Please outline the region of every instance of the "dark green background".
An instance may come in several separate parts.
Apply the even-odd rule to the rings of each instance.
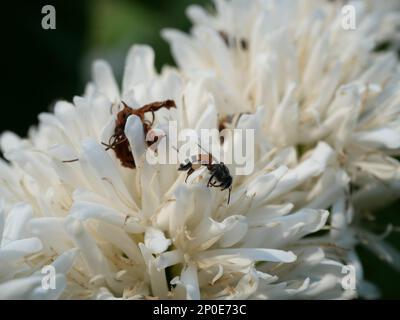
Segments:
[[[157,0],[115,1],[97,0],[80,1],[74,0],[43,1],[25,0],[2,4],[2,19],[0,19],[2,36],[2,83],[0,131],[11,130],[21,135],[25,135],[30,125],[37,123],[37,113],[44,111],[48,111],[56,100],[62,99],[71,100],[74,95],[83,93],[85,82],[90,78],[90,62],[96,58],[103,58],[110,62],[119,81],[121,78],[125,56],[130,46],[134,43],[150,44],[156,51],[156,64],[159,69],[164,63],[173,64],[168,45],[160,38],[160,30],[165,27],[173,27],[188,31],[190,24],[184,13],[188,3],[199,3],[210,5],[210,1],[202,0]],[[365,268],[366,278],[379,285],[384,298],[400,298],[400,274],[363,249],[359,249]],[[385,224],[390,222],[395,225],[400,225],[400,204],[398,203],[382,211],[376,223],[383,230]],[[41,7],[46,4],[53,4],[56,9],[56,30],[42,30],[41,25]],[[398,231],[387,238],[400,250],[400,239]]]

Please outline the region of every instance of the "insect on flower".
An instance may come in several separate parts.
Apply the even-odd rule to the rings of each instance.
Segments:
[[[150,130],[151,130],[155,120],[155,112],[162,108],[170,109],[172,108],[176,108],[176,103],[172,100],[166,100],[164,101],[154,102],[145,105],[137,109],[130,108],[126,103],[122,101],[124,108],[117,114],[117,118],[115,122],[115,128],[114,133],[109,139],[108,143],[101,142],[106,148],[106,150],[112,149],[124,167],[133,168],[137,167],[127,138],[125,134],[125,127],[127,120],[130,115],[135,115],[139,117],[142,122],[145,137]],[[152,121],[145,119],[145,114],[150,112],[152,115]],[[149,146],[157,141],[158,137],[155,137],[153,141],[146,141]],[[79,159],[75,159],[73,160],[62,161],[64,162],[73,162]]]
[[[117,115],[116,123],[114,134],[110,138],[108,144],[102,142],[103,145],[106,146],[106,150],[111,149],[113,150],[123,166],[131,168],[135,168],[136,167],[132,152],[131,151],[128,139],[125,135],[125,127],[127,120],[130,115],[135,115],[139,117],[143,123],[144,135],[146,136],[151,129],[155,119],[155,112],[162,108],[176,108],[176,104],[172,99],[159,102],[155,102],[145,105],[138,109],[133,109],[123,102],[122,103],[124,107]],[[145,119],[145,113],[151,112],[152,116],[152,120],[150,121]],[[154,141],[148,141],[149,146],[156,141],[157,136]]]
[[[228,200],[227,202],[229,205],[233,179],[230,173],[228,167],[222,162],[218,162],[210,152],[206,154],[199,154],[194,157],[193,161],[188,160],[188,161],[179,165],[178,171],[187,171],[187,175],[184,182],[187,182],[188,177],[197,169],[201,166],[206,166],[208,170],[211,175],[207,183],[207,187],[214,187],[221,188],[221,191],[228,189],[229,191]]]

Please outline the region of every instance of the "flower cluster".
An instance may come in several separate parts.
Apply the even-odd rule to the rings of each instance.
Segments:
[[[39,114],[39,126],[30,130],[28,138],[21,138],[10,132],[2,133],[0,144],[5,160],[0,160],[0,298],[7,299],[314,299],[350,299],[358,296],[375,297],[378,289],[363,279],[362,267],[354,248],[361,241],[400,269],[400,254],[363,226],[363,215],[396,199],[400,193],[400,163],[395,157],[400,151],[400,67],[394,51],[376,52],[373,47],[383,39],[394,38],[400,14],[396,1],[386,1],[378,8],[373,1],[356,1],[357,25],[356,30],[344,30],[342,23],[342,2],[321,0],[305,1],[217,0],[214,13],[191,5],[187,12],[194,24],[190,35],[174,30],[163,30],[163,37],[169,42],[178,67],[164,67],[159,74],[154,67],[154,52],[148,46],[134,45],[128,54],[122,84],[118,85],[108,64],[102,60],[93,63],[93,81],[87,85],[83,96],[74,98],[72,103],[59,100],[52,113]],[[146,159],[147,145],[144,132],[151,119],[153,131],[165,129],[170,121],[177,121],[179,128],[204,129],[237,128],[254,130],[253,173],[245,176],[234,176],[235,163],[228,165],[233,177],[232,195],[228,204],[225,191],[207,186],[209,172],[200,169],[185,184],[185,174],[177,170],[177,164],[150,164]],[[145,121],[136,115],[128,116],[122,133],[135,160],[134,168],[123,166],[115,151],[103,145],[113,136],[122,101],[135,109],[147,104],[172,99],[177,108],[160,109]],[[351,265],[356,271],[356,288],[343,287],[343,267]],[[43,286],[42,268],[49,265],[55,269],[55,289]],[[226,152],[243,141],[229,134],[222,142]]]

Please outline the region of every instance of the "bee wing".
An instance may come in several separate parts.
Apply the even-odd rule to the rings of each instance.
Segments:
[[[207,165],[211,163],[212,163],[213,158],[211,154],[199,154],[197,158],[197,160],[200,164],[204,164]]]
[[[202,161],[202,158],[205,159],[207,164],[209,163],[209,159],[211,156],[212,161],[210,162],[214,162],[218,163],[219,162],[210,152],[206,150],[199,144],[197,144],[200,148],[201,149],[205,152],[207,153],[205,154],[199,154],[199,159],[197,160]]]

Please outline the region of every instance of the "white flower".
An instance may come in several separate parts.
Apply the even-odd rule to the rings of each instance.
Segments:
[[[346,30],[343,26],[343,3],[339,1],[261,1],[221,0],[215,2],[216,11],[211,13],[196,5],[188,7],[187,14],[194,24],[190,35],[168,29],[163,32],[163,36],[171,45],[172,52],[179,67],[188,78],[203,77],[209,91],[214,94],[221,117],[238,112],[256,112],[261,118],[261,134],[271,145],[280,148],[296,146],[299,155],[314,148],[320,141],[325,141],[335,150],[336,155],[314,191],[323,190],[312,205],[318,208],[328,208],[336,204],[336,209],[341,211],[332,216],[332,240],[339,244],[346,244],[352,247],[361,240],[375,251],[375,241],[366,239],[365,231],[360,225],[363,211],[370,211],[399,198],[400,190],[400,162],[393,157],[400,154],[400,67],[394,51],[375,52],[374,47],[382,41],[399,38],[400,5],[395,1],[352,1],[345,3],[356,10],[356,30]],[[382,244],[382,250],[387,247],[385,258],[399,268],[397,253],[387,244]],[[353,220],[351,213],[356,215],[355,223],[348,227]]]
[[[393,157],[399,150],[400,133],[399,68],[393,53],[378,54],[372,51],[374,42],[393,34],[389,22],[398,16],[392,1],[379,10],[372,2],[356,3],[358,28],[349,32],[342,29],[339,5],[323,1],[216,1],[217,12],[214,16],[194,5],[187,10],[195,25],[191,37],[169,29],[163,34],[171,43],[179,69],[165,67],[159,75],[154,69],[154,52],[148,46],[134,46],[128,54],[121,90],[107,63],[99,60],[93,64],[93,82],[88,85],[83,96],[74,98],[73,103],[59,101],[53,112],[39,114],[39,127],[30,130],[27,140],[5,132],[0,139],[1,148],[8,162],[0,161],[0,239],[0,298],[53,299],[277,299],[298,298],[349,299],[361,294],[370,298],[376,294],[374,286],[363,279],[362,267],[353,249],[360,240],[366,241],[389,261],[399,265],[398,254],[359,224],[351,222],[366,206],[385,204],[397,197],[400,188],[399,165]],[[206,166],[198,170],[185,182],[185,174],[177,170],[177,164],[151,164],[146,160],[145,121],[136,115],[129,115],[123,130],[135,163],[134,169],[123,166],[115,151],[103,145],[111,143],[122,101],[136,109],[146,104],[171,99],[177,108],[157,110],[152,133],[166,132],[170,120],[177,121],[179,130],[227,127],[255,130],[254,152],[246,155],[246,160],[254,163],[254,170],[247,176],[235,175],[238,164],[227,164],[233,178],[231,200],[227,203],[228,192],[206,186],[210,176]],[[342,286],[344,264],[356,267],[357,290],[346,290]],[[56,269],[56,291],[44,289],[42,268],[50,264]],[[223,142],[224,156],[243,143],[236,135],[227,135]],[[357,191],[349,195],[350,185],[357,187]],[[380,203],[373,200],[384,193]],[[391,192],[385,192],[382,180]]]
[[[35,238],[36,247],[16,257],[30,262],[28,268],[1,279],[0,292],[4,297],[43,298],[103,299],[156,297],[197,299],[204,298],[349,298],[355,295],[354,291],[344,291],[341,286],[342,264],[324,253],[325,242],[304,243],[303,238],[323,228],[328,218],[328,211],[308,207],[319,195],[308,185],[318,184],[333,155],[333,150],[323,142],[298,160],[293,147],[280,150],[273,148],[261,137],[257,137],[254,156],[255,170],[250,176],[235,176],[231,202],[226,204],[227,193],[206,186],[207,172],[201,171],[186,184],[176,165],[150,165],[145,159],[145,144],[142,123],[138,117],[130,115],[124,129],[137,166],[133,169],[123,167],[113,151],[106,151],[101,142],[108,141],[114,130],[115,118],[121,99],[134,108],[150,102],[171,99],[177,103],[177,109],[157,111],[154,128],[163,128],[170,119],[177,120],[180,128],[189,127],[198,130],[205,127],[218,127],[217,98],[209,94],[201,77],[188,82],[177,72],[166,67],[159,76],[153,68],[154,53],[149,47],[135,45],[128,55],[125,74],[120,92],[107,64],[99,61],[94,64],[94,82],[88,85],[85,96],[74,98],[74,103],[58,102],[53,114],[41,114],[39,128],[31,130],[29,139],[21,139],[10,133],[2,134],[1,145],[5,156],[12,166],[2,163],[1,180],[2,197],[6,204],[1,215],[9,220],[17,206],[29,211],[29,218],[18,220],[26,233],[22,236]],[[42,288],[38,276],[41,268],[50,263],[57,269],[58,292],[53,295]],[[261,119],[256,113],[239,118],[238,127],[258,129]],[[226,145],[241,143],[236,138],[227,137]],[[15,285],[16,289],[9,295],[8,288]]]

